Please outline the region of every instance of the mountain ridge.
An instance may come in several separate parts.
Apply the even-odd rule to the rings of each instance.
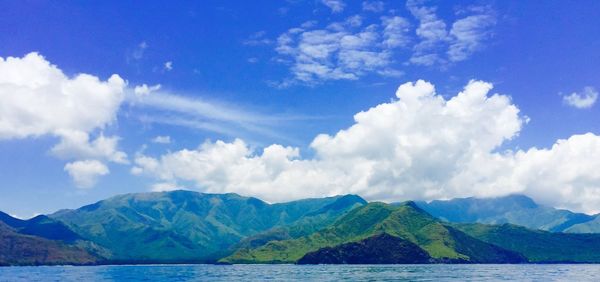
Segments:
[[[371,260],[360,260],[356,255],[379,254],[383,258],[376,263],[424,263],[419,250],[427,253],[429,263],[461,263],[582,262],[599,263],[600,256],[600,234],[555,233],[505,223],[519,213],[530,212],[529,217],[546,220],[553,215],[563,215],[553,222],[552,228],[580,228],[587,232],[591,223],[598,224],[594,219],[577,224],[577,213],[545,207],[522,195],[514,195],[497,199],[483,199],[471,198],[457,199],[448,206],[448,201],[433,201],[434,205],[452,209],[459,203],[458,216],[468,206],[469,212],[463,214],[462,222],[453,222],[430,214],[428,203],[411,201],[389,204],[378,202],[368,202],[357,195],[344,195],[271,204],[254,197],[245,197],[234,193],[216,194],[182,190],[165,192],[135,193],[119,195],[75,209],[67,209],[25,220],[14,218],[0,211],[0,222],[5,239],[0,245],[5,250],[19,242],[29,242],[36,248],[29,251],[33,257],[18,257],[18,252],[9,260],[0,260],[0,264],[82,264],[215,263],[297,263],[310,253],[304,263],[358,263]],[[397,256],[385,250],[389,249],[405,250],[416,257]],[[495,225],[475,223],[480,217],[494,220]],[[56,254],[52,260],[45,260],[38,255],[46,252]],[[544,216],[536,216],[534,212],[540,212]],[[327,258],[320,261],[319,254]]]
[[[436,219],[422,210],[412,202],[407,202],[399,206],[395,206],[378,202],[373,202],[354,209],[340,218],[329,227],[305,237],[280,241],[272,241],[255,249],[243,249],[219,261],[226,263],[295,263],[308,253],[318,251],[324,248],[334,248],[339,245],[359,241],[381,233],[386,233],[409,241],[417,245],[439,262],[503,262],[507,261],[516,262],[523,262],[519,255],[470,237],[457,230],[442,224]],[[486,253],[478,256],[477,252]]]
[[[594,224],[594,221],[600,222],[600,216],[581,213],[577,213],[567,210],[550,207],[537,204],[534,200],[524,195],[517,194],[492,198],[477,198],[473,197],[465,198],[457,198],[449,200],[436,200],[429,202],[416,202],[420,207],[432,215],[448,222],[461,223],[471,223],[500,224],[509,223],[523,226],[529,228],[544,230],[555,232],[588,233],[595,233],[600,232],[600,224]]]
[[[340,196],[312,199],[306,199],[284,203],[269,204],[257,198],[241,196],[233,193],[221,194],[200,193],[191,191],[179,190],[177,191],[119,195],[72,211],[64,211],[50,216],[63,222],[84,238],[97,243],[112,251],[109,259],[119,261],[135,260],[140,261],[170,261],[177,260],[201,262],[211,262],[227,253],[230,247],[246,237],[279,226],[289,225],[301,220],[311,221],[318,228],[321,221],[326,221],[328,218],[319,218],[320,214],[333,210],[331,217],[361,203],[356,199],[325,210],[328,206],[349,196]]]

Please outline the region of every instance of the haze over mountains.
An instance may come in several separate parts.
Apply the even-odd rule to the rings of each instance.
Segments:
[[[477,198],[459,198],[445,201],[417,202],[418,205],[430,214],[443,220],[451,222],[464,223],[475,223],[498,224],[509,223],[535,229],[545,230],[555,232],[586,233],[596,233],[600,232],[600,215],[589,215],[581,213],[576,213],[566,210],[539,205],[530,198],[523,195],[510,195],[504,197],[479,199]]]
[[[62,210],[47,216],[42,215],[28,220],[20,220],[0,212],[0,265],[59,264],[146,263],[210,263],[214,262],[229,263],[511,263],[534,262],[600,262],[600,234],[569,234],[556,232],[591,233],[598,231],[598,217],[540,206],[525,196],[516,195],[492,199],[469,198],[429,202],[409,202],[394,204],[370,203],[355,195],[300,200],[286,203],[270,204],[259,199],[232,194],[207,194],[182,190],[178,191],[121,195],[73,210]],[[377,256],[379,260],[369,259],[370,255]]]

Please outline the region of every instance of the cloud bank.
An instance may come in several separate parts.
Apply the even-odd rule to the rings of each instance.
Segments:
[[[251,149],[243,140],[206,142],[194,149],[185,149],[154,157],[141,154],[135,157],[133,173],[149,175],[162,184],[152,188],[177,187],[179,183],[193,182],[201,191],[218,193],[231,192],[260,197],[269,201],[283,201],[308,197],[354,193],[371,200],[398,201],[410,199],[425,200],[469,196],[496,196],[514,193],[523,193],[534,197],[543,203],[588,212],[599,212],[600,201],[600,138],[593,134],[576,135],[564,140],[558,140],[551,148],[539,149],[499,151],[503,143],[517,137],[526,121],[508,95],[490,94],[492,84],[473,80],[457,95],[447,100],[436,93],[433,85],[421,80],[414,83],[406,83],[399,87],[394,100],[356,114],[353,125],[332,135],[322,134],[315,137],[310,146],[316,152],[313,158],[301,158],[299,149],[275,144],[258,151]]]
[[[57,66],[52,64],[41,55],[34,52],[21,57],[0,58],[0,140],[32,138],[47,136],[57,137],[58,141],[50,150],[50,154],[67,162],[64,169],[73,179],[77,187],[88,188],[94,186],[100,176],[109,174],[108,163],[129,164],[128,155],[119,149],[120,136],[108,136],[104,134],[104,128],[117,122],[117,114],[123,104],[142,111],[141,122],[169,124],[214,132],[230,136],[238,136],[242,133],[261,135],[282,139],[287,138],[271,128],[292,121],[305,120],[310,117],[257,113],[247,111],[232,105],[179,95],[163,90],[160,84],[154,85],[143,84],[135,87],[128,87],[126,82],[116,74],[104,81],[95,76],[87,74],[66,75]],[[172,140],[167,136],[157,136],[152,142],[167,144]]]

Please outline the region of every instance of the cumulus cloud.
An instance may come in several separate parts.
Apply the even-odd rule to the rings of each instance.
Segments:
[[[112,75],[106,82],[87,74],[79,74],[69,78],[57,67],[51,64],[43,57],[37,53],[30,53],[21,58],[15,57],[0,58],[0,118],[0,139],[19,139],[49,135],[58,137],[61,141],[50,151],[57,156],[68,159],[92,158],[97,160],[127,163],[127,154],[117,150],[118,136],[105,137],[102,133],[92,141],[89,135],[95,131],[103,129],[116,119],[116,114],[124,98],[125,81],[117,75]]]
[[[473,80],[457,95],[447,100],[436,93],[433,85],[423,81],[401,85],[396,92],[396,99],[356,114],[353,125],[332,135],[322,134],[315,137],[310,146],[315,151],[314,158],[302,158],[298,148],[272,145],[260,150],[253,149],[242,140],[207,142],[194,149],[185,149],[154,157],[141,154],[135,158],[135,174],[151,175],[161,183],[193,182],[202,192],[233,192],[260,197],[270,201],[279,201],[348,193],[356,193],[370,200],[397,201],[411,199],[426,200],[467,196],[496,196],[522,192],[538,199],[543,203],[588,212],[598,212],[600,203],[600,137],[593,134],[577,135],[557,142],[552,148],[540,149],[498,151],[501,145],[517,136],[526,121],[508,96],[490,93],[492,84]]]
[[[95,160],[84,160],[82,161],[77,161],[66,164],[64,168],[73,179],[75,183],[75,185],[79,188],[85,189],[93,187],[96,183],[99,176],[105,175],[109,173],[109,169],[102,162]]]
[[[65,130],[60,132],[61,139],[59,143],[52,147],[51,153],[61,158],[68,159],[89,159],[104,160],[122,164],[129,164],[126,153],[118,150],[118,142],[120,138],[117,136],[106,137],[102,134],[92,141],[89,140],[89,136],[86,132]]]
[[[563,101],[568,105],[576,108],[583,109],[590,108],[596,103],[598,96],[598,92],[592,87],[585,87],[580,93],[574,92],[570,94],[563,97]]]
[[[330,8],[333,13],[338,13],[343,11],[345,7],[345,5],[344,1],[340,0],[321,0],[321,3]]]
[[[87,132],[97,128],[101,128],[113,121],[117,110],[123,98],[123,89],[126,83],[117,75],[113,75],[106,81],[101,81],[96,77],[85,74],[80,74],[72,78],[65,76],[60,69],[46,61],[42,56],[36,53],[31,53],[21,58],[9,57],[5,59],[0,57],[0,98],[2,102],[0,106],[0,139],[24,138],[50,134],[61,135],[60,131],[64,129]]]

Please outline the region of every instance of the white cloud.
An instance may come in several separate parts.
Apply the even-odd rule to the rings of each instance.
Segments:
[[[123,90],[126,83],[117,75],[113,75],[106,81],[101,81],[96,77],[86,74],[79,74],[72,78],[65,76],[60,69],[46,61],[42,56],[36,53],[31,53],[21,58],[9,57],[5,59],[0,57],[0,121],[0,139],[7,139],[33,137],[49,134],[60,135],[61,130],[69,130],[87,132],[103,127],[115,120],[115,115],[123,98]]]
[[[242,42],[244,45],[255,46],[265,45],[269,45],[273,43],[273,40],[266,37],[266,31],[262,30],[261,30],[250,35],[248,39],[247,39]]]
[[[69,78],[57,67],[51,64],[43,57],[36,53],[30,53],[21,58],[15,57],[0,58],[0,118],[0,139],[19,139],[49,135],[58,137],[61,141],[52,148],[52,154],[67,159],[91,158],[121,163],[127,163],[126,154],[117,150],[118,136],[105,137],[102,133],[91,142],[90,133],[101,130],[116,120],[116,114],[124,98],[124,90],[126,83],[117,75],[112,75],[106,82],[87,74],[79,74]]]
[[[128,105],[135,110],[142,109],[142,113],[134,112],[141,122],[148,123],[166,124],[204,130],[230,136],[239,136],[243,134],[255,136],[265,136],[281,140],[290,141],[285,135],[278,132],[275,128],[284,126],[296,121],[304,121],[315,117],[285,114],[266,114],[247,110],[235,105],[227,103],[207,100],[196,94],[194,98],[187,96],[175,94],[167,90],[159,89],[158,85],[153,87],[143,85],[137,87],[132,91],[128,91],[126,98]],[[150,93],[150,95],[144,94],[139,93]]]
[[[89,140],[89,135],[85,132],[64,130],[60,132],[61,139],[60,142],[51,149],[51,153],[63,159],[89,159],[104,160],[122,164],[129,164],[126,153],[125,153],[117,149],[119,137],[117,136],[106,137],[102,134],[92,141]]]
[[[168,61],[164,63],[164,69],[167,71],[171,71],[173,68],[173,63],[172,61]]]
[[[107,175],[109,172],[109,170],[103,163],[96,160],[84,160],[82,161],[77,161],[66,164],[64,168],[73,179],[75,183],[75,185],[79,188],[85,189],[93,187],[96,183],[99,176]]]
[[[489,13],[487,14],[479,14],[465,17],[454,22],[450,31],[450,39],[451,43],[447,52],[450,61],[455,62],[462,61],[466,59],[472,54],[482,48],[483,42],[491,36],[491,28],[495,23],[495,17]]]
[[[424,6],[418,1],[409,0],[406,3],[407,8],[415,18],[419,20],[419,25],[416,30],[416,34],[421,40],[418,44],[414,46],[414,53],[409,61],[414,64],[429,65],[433,65],[439,61],[439,57],[435,53],[439,50],[439,45],[448,40],[448,37],[445,22],[437,17],[436,12],[436,7],[430,7]]]
[[[175,191],[173,190],[183,189],[176,184],[174,183],[164,182],[162,183],[157,183],[152,185],[150,189],[154,192]]]
[[[563,102],[570,106],[581,109],[591,108],[597,100],[598,96],[598,92],[592,87],[585,87],[581,93],[574,92],[569,95],[563,96]]]
[[[171,143],[171,139],[170,136],[156,136],[156,137],[152,139],[153,144],[154,143],[165,144],[169,144]]]
[[[343,11],[345,7],[345,5],[344,1],[340,0],[321,0],[321,3],[330,8],[333,13],[338,13]]]
[[[323,29],[292,28],[278,38],[276,50],[283,59],[287,61],[293,74],[293,78],[284,81],[278,85],[284,87],[297,82],[313,84],[328,80],[353,80],[370,73],[375,73],[389,69],[394,60],[392,58],[392,48],[404,46],[407,41],[406,35],[408,22],[401,17],[382,17],[382,26],[374,24],[362,27],[362,18],[358,16],[352,16],[341,22],[333,22]]]
[[[490,95],[491,84],[477,81],[470,82],[461,93],[447,100],[436,94],[433,85],[422,81],[400,85],[396,94],[397,99],[356,114],[352,126],[333,135],[323,134],[316,137],[311,144],[316,156],[311,159],[302,159],[298,148],[273,145],[264,148],[262,152],[253,150],[243,140],[207,142],[195,149],[187,149],[165,154],[157,158],[139,154],[135,160],[136,174],[151,175],[161,183],[194,182],[202,192],[231,192],[260,197],[270,201],[279,201],[336,194],[355,193],[372,200],[396,201],[421,199],[426,200],[470,196],[495,196],[513,193],[524,193],[539,199],[542,203],[589,212],[599,212],[600,201],[600,137],[593,134],[578,135],[558,141],[552,148],[497,152],[503,143],[517,136],[526,120],[508,96],[496,94]]]
[[[405,19],[398,16],[392,17],[382,17],[381,20],[382,20],[384,45],[391,48],[400,47],[404,47],[411,41],[408,35],[410,26],[409,22]]]
[[[411,1],[406,2],[406,7],[419,24],[414,28],[406,18],[398,16],[381,16],[378,21],[373,21],[371,17],[356,15],[349,17],[344,21],[324,23],[320,28],[315,21],[310,21],[297,27],[292,28],[278,37],[275,50],[279,54],[275,61],[288,65],[292,76],[277,82],[270,82],[272,86],[283,88],[296,84],[314,85],[329,80],[354,80],[370,74],[389,75],[393,69],[396,77],[401,72],[400,68],[402,62],[417,65],[447,67],[449,64],[465,60],[484,47],[484,42],[491,38],[496,19],[492,9],[485,7],[471,7],[456,14],[462,17],[450,22],[450,30],[444,20],[437,16],[437,6],[424,6],[422,1]],[[383,2],[363,2],[363,10],[376,11],[383,8]],[[260,33],[261,39],[265,33]]]
[[[384,2],[380,1],[363,1],[362,5],[362,9],[365,11],[368,11],[378,13],[383,11],[384,9]]]
[[[136,47],[132,53],[131,56],[134,60],[139,60],[143,58],[145,51],[148,47],[148,44],[144,41],[139,44]]]
[[[491,30],[496,22],[496,17],[491,9],[484,7],[474,7],[470,9],[473,14],[456,20],[452,24],[449,32],[445,22],[437,17],[437,7],[433,6],[432,7],[424,6],[421,1],[408,0],[406,4],[409,11],[418,19],[420,24],[416,30],[417,36],[422,39],[418,44],[414,46],[414,52],[409,60],[411,64],[429,66],[437,64],[444,64],[448,62],[457,62],[465,60],[477,51],[483,48],[483,42],[490,38],[492,33]],[[441,54],[443,50],[446,50],[447,60]]]
[[[145,84],[143,84],[134,87],[134,94],[141,97],[157,91],[160,90],[161,86],[160,84],[155,85],[153,86],[149,86]]]

